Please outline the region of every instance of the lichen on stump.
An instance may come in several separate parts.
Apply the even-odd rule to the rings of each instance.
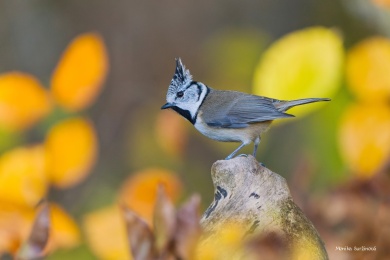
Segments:
[[[220,231],[233,223],[237,223],[245,230],[244,237],[253,237],[276,232],[282,235],[288,250],[288,259],[329,259],[323,243],[312,223],[308,220],[300,209],[293,201],[285,179],[279,175],[260,165],[254,157],[249,155],[248,157],[239,157],[229,160],[221,160],[214,163],[212,167],[211,174],[215,189],[215,195],[214,200],[202,217],[201,224],[204,232],[200,242],[201,246],[213,242]]]

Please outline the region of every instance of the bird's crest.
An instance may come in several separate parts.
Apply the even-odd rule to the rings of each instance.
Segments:
[[[191,76],[189,69],[188,71],[182,63],[182,62],[180,58],[176,58],[176,67],[175,72],[172,79],[169,87],[168,94],[171,92],[172,93],[176,93],[178,90],[187,85],[192,81],[192,74]]]

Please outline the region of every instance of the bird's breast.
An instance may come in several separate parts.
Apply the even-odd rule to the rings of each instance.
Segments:
[[[198,116],[196,121],[194,125],[196,129],[204,135],[214,140],[225,142],[238,142],[249,143],[256,139],[260,134],[264,132],[269,128],[270,122],[264,122],[260,123],[252,124],[245,128],[233,128],[211,127],[209,126],[203,121],[201,116]]]

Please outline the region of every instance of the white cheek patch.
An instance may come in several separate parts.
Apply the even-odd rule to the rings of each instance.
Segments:
[[[202,103],[207,93],[207,87],[200,83],[202,89],[200,95],[200,96],[195,103],[181,103],[180,106],[183,109],[189,111],[190,114],[193,119],[196,115],[200,106]]]
[[[188,112],[190,113],[192,118],[196,117],[194,116],[196,115],[201,103],[201,101],[199,101],[195,103],[183,103],[179,106],[184,110],[190,111]]]

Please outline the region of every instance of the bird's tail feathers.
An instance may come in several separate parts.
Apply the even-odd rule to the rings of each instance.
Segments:
[[[291,108],[296,106],[305,104],[323,101],[329,101],[332,99],[326,98],[308,98],[306,99],[301,99],[289,101],[281,101],[280,103],[276,104],[275,105],[278,110],[282,112],[286,111]]]

